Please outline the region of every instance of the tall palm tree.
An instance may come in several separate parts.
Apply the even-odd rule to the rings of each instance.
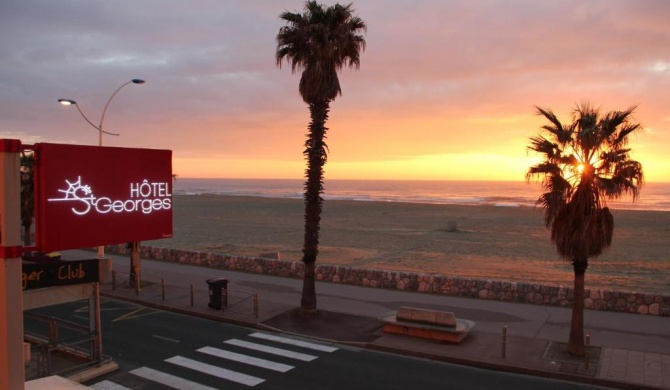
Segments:
[[[345,6],[338,4],[328,7],[319,4],[315,1],[306,1],[303,13],[283,12],[279,17],[287,23],[280,28],[277,36],[276,63],[280,68],[284,60],[291,65],[292,72],[302,70],[298,91],[309,108],[311,120],[303,154],[307,161],[304,201],[305,205],[305,229],[302,261],[305,265],[301,303],[301,313],[306,314],[316,314],[315,265],[318,252],[319,230],[323,200],[321,196],[323,189],[323,167],[327,161],[326,128],[325,123],[328,118],[330,102],[342,93],[337,72],[345,66],[358,69],[360,65],[360,54],[365,48],[365,39],[360,33],[366,31],[366,25],[364,21],[353,14],[352,3]]]
[[[622,111],[612,111],[603,115],[588,103],[583,103],[574,110],[572,123],[563,125],[551,110],[536,107],[538,114],[545,117],[550,123],[541,127],[545,134],[530,138],[529,150],[539,153],[544,160],[528,169],[526,177],[528,181],[534,177],[541,178],[544,192],[537,201],[537,205],[544,207],[546,227],[551,229],[551,238],[560,256],[572,263],[574,274],[574,298],[568,348],[570,355],[584,356],[584,278],[589,258],[596,257],[611,245],[614,227],[613,216],[606,204],[606,199],[615,199],[630,193],[635,201],[643,182],[642,164],[630,158],[631,149],[627,147],[629,135],[641,129],[640,125],[630,120],[635,107]]]
[[[32,245],[31,234],[34,215],[34,155],[31,153],[22,152],[20,159],[21,179],[21,222],[23,229],[23,245],[27,247]]]

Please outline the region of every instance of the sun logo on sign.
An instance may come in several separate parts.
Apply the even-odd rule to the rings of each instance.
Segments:
[[[83,203],[83,209],[79,210],[73,207],[71,210],[78,215],[83,215],[88,213],[91,209],[92,205],[96,203],[96,197],[92,195],[92,188],[88,185],[82,185],[80,176],[76,182],[71,182],[66,179],[65,181],[68,185],[68,189],[59,189],[58,192],[64,193],[64,197],[60,198],[51,198],[47,201],[78,201]]]
[[[83,191],[85,195],[91,195],[92,193],[91,187],[88,185],[81,185],[81,177],[78,177],[77,181],[73,183],[65,180],[69,187],[68,189],[64,190],[57,190],[60,192],[65,193],[65,197],[61,199],[82,199],[77,195],[77,191]]]

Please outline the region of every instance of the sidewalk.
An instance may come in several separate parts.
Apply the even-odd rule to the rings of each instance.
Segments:
[[[317,283],[318,316],[311,318],[300,317],[297,313],[302,285],[300,280],[183,265],[142,259],[143,287],[139,294],[126,284],[114,287],[107,281],[100,290],[103,296],[200,317],[262,329],[311,337],[371,349],[490,369],[533,375],[625,389],[670,389],[670,318],[635,314],[592,311],[585,311],[585,333],[590,335],[589,363],[587,369],[584,358],[576,359],[565,353],[570,321],[570,309],[404,292],[327,283]],[[426,341],[414,337],[385,334],[378,318],[400,306],[410,306],[454,312],[457,317],[475,321],[476,325],[467,338],[457,345]],[[208,308],[209,294],[206,280],[215,277],[228,278],[228,306],[221,310]],[[119,284],[128,266],[128,258],[111,255]],[[502,356],[502,327],[507,327],[505,357]]]

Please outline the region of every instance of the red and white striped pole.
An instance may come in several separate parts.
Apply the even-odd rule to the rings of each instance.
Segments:
[[[0,139],[0,146],[0,389],[24,389],[25,374],[23,340],[23,310],[21,224],[20,215],[20,160],[21,144],[20,140],[6,139]]]

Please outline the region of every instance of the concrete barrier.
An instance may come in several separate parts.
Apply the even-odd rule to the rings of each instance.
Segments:
[[[535,284],[519,282],[464,278],[445,275],[371,269],[316,263],[316,280],[377,288],[384,288],[425,293],[442,294],[452,296],[566,307],[571,307],[574,296],[572,287]],[[140,254],[142,258],[168,261],[238,271],[297,278],[302,278],[304,271],[302,261],[282,261],[265,258],[228,255],[145,246],[140,246]],[[635,313],[662,316],[670,316],[670,295],[650,294],[634,292],[623,292],[595,289],[585,289],[585,309]],[[107,252],[120,254],[129,254],[126,244],[105,247]]]

